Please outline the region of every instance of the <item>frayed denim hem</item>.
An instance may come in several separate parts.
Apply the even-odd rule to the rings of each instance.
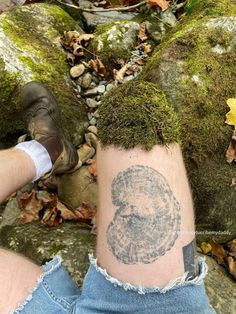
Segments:
[[[47,263],[41,267],[44,272],[38,279],[36,284],[34,288],[33,288],[31,292],[28,296],[15,310],[10,312],[10,314],[20,314],[23,309],[24,311],[25,306],[32,300],[34,292],[38,289],[41,283],[45,277],[49,275],[57,269],[62,266],[62,258],[59,256],[55,256],[54,259]]]
[[[118,286],[124,288],[125,291],[130,290],[138,292],[140,294],[153,293],[155,292],[164,293],[172,289],[174,289],[185,286],[192,285],[201,285],[203,282],[203,280],[207,274],[208,270],[208,267],[205,261],[205,258],[199,256],[198,259],[199,271],[199,275],[194,278],[195,279],[189,280],[187,279],[188,275],[188,272],[185,272],[182,276],[175,279],[169,282],[166,286],[162,287],[148,288],[140,286],[135,286],[129,283],[121,282],[117,279],[109,275],[106,270],[98,266],[97,261],[98,260],[94,258],[93,254],[89,254],[89,258],[91,265],[95,267],[96,270],[105,277],[105,279],[112,283],[114,286]]]

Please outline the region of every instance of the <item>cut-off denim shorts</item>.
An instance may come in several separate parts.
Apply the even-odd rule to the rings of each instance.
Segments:
[[[127,283],[123,283],[112,277],[103,269],[98,266],[96,260],[90,254],[90,266],[84,280],[82,293],[78,288],[62,265],[62,259],[58,256],[48,263],[42,266],[43,272],[36,286],[26,300],[11,313],[16,314],[62,314],[66,313],[75,314],[156,314],[173,314],[177,313],[202,314],[209,314],[216,313],[209,303],[205,290],[203,280],[207,272],[207,266],[203,258],[199,257],[199,267],[200,271],[199,275],[192,280],[187,280],[187,273],[171,282],[165,288],[152,288],[136,287]]]

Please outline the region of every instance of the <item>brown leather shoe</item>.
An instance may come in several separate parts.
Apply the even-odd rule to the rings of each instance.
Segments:
[[[28,83],[22,88],[21,99],[23,110],[23,118],[27,126],[31,138],[41,143],[47,150],[51,158],[53,165],[52,170],[40,179],[45,179],[52,175],[57,175],[62,174],[71,170],[78,164],[78,155],[76,150],[73,146],[64,136],[59,125],[60,117],[60,110],[54,97],[50,91],[42,83],[33,81]]]

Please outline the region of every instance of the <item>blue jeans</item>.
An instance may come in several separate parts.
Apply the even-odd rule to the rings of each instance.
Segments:
[[[67,313],[76,314],[125,314],[173,314],[177,313],[206,314],[215,313],[214,309],[210,306],[205,291],[203,280],[207,272],[207,267],[203,259],[199,258],[200,275],[190,281],[186,280],[186,276],[178,278],[163,288],[150,288],[136,287],[127,283],[123,283],[112,277],[103,269],[98,266],[94,258],[90,255],[90,267],[84,280],[83,289],[82,293],[74,283],[62,265],[62,261],[60,257],[56,257],[51,261],[42,267],[44,274],[39,278],[38,283],[28,298],[12,313],[15,314],[61,314]]]

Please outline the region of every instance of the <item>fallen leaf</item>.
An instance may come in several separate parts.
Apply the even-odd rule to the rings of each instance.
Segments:
[[[228,106],[229,106],[230,110],[226,115],[226,119],[225,123],[229,125],[233,125],[235,129],[236,127],[236,99],[232,98],[226,101]]]
[[[236,261],[233,257],[229,256],[231,257],[228,257],[227,262],[228,260],[228,265],[230,274],[236,279]]]
[[[229,163],[233,163],[231,162],[236,161],[236,131],[234,130],[229,146],[227,149],[226,154],[226,161]]]
[[[128,64],[125,64],[119,71],[115,69],[113,69],[113,77],[116,82],[121,83],[122,83],[125,75],[128,68]]]
[[[100,59],[98,58],[96,59],[92,59],[88,62],[88,66],[93,70],[99,75],[103,77],[106,75],[106,70],[104,65]]]
[[[23,224],[31,222],[39,219],[39,213],[40,211],[43,207],[43,201],[38,199],[36,191],[33,189],[30,193],[26,192],[21,195],[18,200],[22,212],[19,217],[20,222]]]
[[[61,218],[60,212],[56,209],[58,208],[54,207],[50,209],[46,209],[44,213],[43,218],[41,220],[42,223],[51,227],[56,227],[60,225],[63,221],[62,216]]]
[[[71,52],[73,52],[73,45],[78,42],[79,42],[80,33],[76,31],[67,31],[69,32],[64,32],[64,35],[60,38],[60,42],[63,47]]]
[[[147,0],[147,3],[151,5],[152,6],[159,6],[162,10],[163,11],[167,9],[168,9],[169,5],[169,2],[165,0]]]
[[[212,245],[211,247],[210,243],[202,242],[200,246],[201,249],[204,254],[207,254],[212,251]]]
[[[223,264],[226,259],[227,261],[227,254],[224,248],[221,244],[218,244],[211,240],[210,242],[209,240],[209,244],[210,244],[212,248],[211,252],[212,254],[216,259],[218,264]]]
[[[146,40],[147,40],[148,37],[146,31],[146,26],[144,23],[140,25],[138,36],[138,39],[142,42]]]
[[[139,65],[144,66],[142,65],[146,64],[146,60],[145,60],[141,58],[137,60],[136,59],[136,63]]]
[[[227,243],[227,247],[229,248],[230,252],[235,253],[236,253],[236,240],[235,239]]]
[[[89,41],[94,38],[94,35],[92,34],[83,34],[79,36],[78,40],[81,45],[84,46],[87,44],[88,44]]]
[[[94,175],[92,176],[97,177],[97,168],[96,161],[94,161],[88,168],[91,175]]]
[[[57,207],[57,208],[60,212],[61,217],[65,220],[76,220],[77,218],[77,217],[73,212],[73,211],[69,209],[63,204],[59,201],[58,200]]]
[[[74,212],[78,219],[83,221],[85,220],[89,220],[90,222],[95,215],[95,210],[92,210],[88,204],[84,203],[80,206],[80,207],[74,210]]]

